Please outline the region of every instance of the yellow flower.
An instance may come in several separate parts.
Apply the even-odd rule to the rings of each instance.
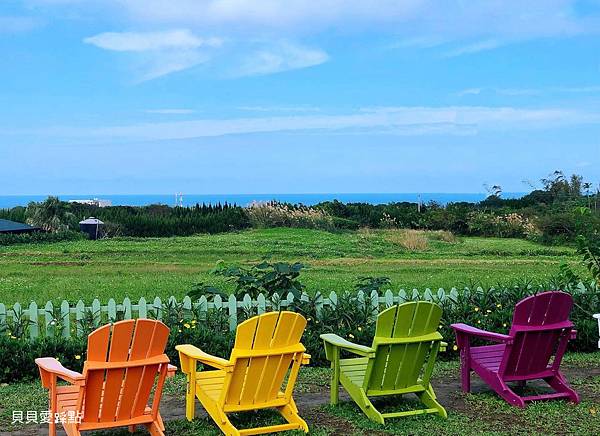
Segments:
[[[188,329],[191,327],[189,323],[185,323],[184,326],[187,330]]]
[[[362,327],[360,325],[358,328],[358,331],[362,331]]]
[[[505,323],[503,323],[503,327],[507,327],[507,324]]]
[[[196,325],[192,325],[192,327],[190,328],[195,329],[196,327]]]
[[[491,313],[492,311],[489,309],[486,310],[487,313]]]
[[[496,306],[497,308],[501,308],[503,306],[501,304],[497,304]]]
[[[192,324],[196,324],[197,322],[195,319],[191,321]]]
[[[479,320],[477,320],[477,323],[479,324],[482,322]]]
[[[453,348],[454,351],[457,351],[458,349],[457,345],[454,345]]]
[[[354,339],[354,335],[352,334],[348,334],[348,337],[352,338],[353,339]]]
[[[183,331],[180,329],[178,329],[178,332],[180,333]]]
[[[476,312],[478,312],[480,310],[479,307],[475,307],[474,310]]]
[[[73,357],[77,360],[80,360],[81,359],[81,355],[76,355]]]
[[[594,416],[597,414],[597,410],[596,409],[592,407],[592,408],[589,409],[590,414]]]

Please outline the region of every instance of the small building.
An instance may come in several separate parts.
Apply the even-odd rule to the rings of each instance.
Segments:
[[[8,220],[4,219],[0,219],[0,234],[15,234],[30,233],[41,230],[40,228],[31,226],[27,224]]]
[[[89,239],[94,240],[100,238],[104,235],[103,228],[105,223],[98,219],[93,217],[89,217],[89,218],[79,222],[80,230],[88,235]]]
[[[104,207],[108,207],[112,206],[112,202],[113,201],[95,198],[93,199],[79,199],[69,200],[69,203],[73,203],[82,204],[99,207],[103,208]]]

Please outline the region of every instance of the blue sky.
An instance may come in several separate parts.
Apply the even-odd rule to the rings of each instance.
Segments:
[[[104,193],[108,194],[161,193],[482,192],[484,183],[502,185],[505,191],[525,191],[524,179],[536,180],[556,169],[579,173],[595,184],[600,183],[600,0],[394,0],[367,2],[360,0],[285,0],[1,0],[0,15],[0,195]]]

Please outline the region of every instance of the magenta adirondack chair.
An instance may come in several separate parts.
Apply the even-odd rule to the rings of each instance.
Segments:
[[[528,297],[520,301],[515,307],[512,326],[508,335],[489,332],[460,323],[451,325],[457,336],[457,344],[460,350],[462,385],[463,391],[470,392],[470,372],[474,371],[496,392],[510,404],[520,407],[525,407],[525,401],[545,400],[559,398],[567,398],[576,403],[580,401],[579,396],[569,385],[559,368],[569,340],[574,339],[576,334],[569,316],[573,303],[572,297],[568,294],[560,291],[551,291]],[[508,386],[507,382],[515,382],[524,387],[528,380],[543,379],[556,392],[522,397],[517,394]],[[471,346],[470,342],[473,337],[499,343],[495,345]]]

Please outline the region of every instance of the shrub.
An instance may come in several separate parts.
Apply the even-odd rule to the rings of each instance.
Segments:
[[[61,231],[53,233],[41,232],[37,232],[18,234],[0,234],[0,246],[5,246],[17,244],[38,243],[52,243],[66,241],[73,241],[86,239],[86,234],[76,231],[70,231]]]
[[[335,225],[333,217],[323,210],[304,206],[294,206],[273,202],[264,203],[254,202],[246,209],[251,225],[257,228],[284,227],[307,228],[326,230],[333,230]]]
[[[386,235],[386,239],[393,243],[398,244],[402,246],[409,251],[422,251],[428,249],[428,240],[425,231],[403,229],[401,230],[391,231]]]
[[[469,231],[473,234],[481,236],[511,238],[509,237],[517,238],[528,237],[532,238],[539,233],[538,228],[526,217],[517,213],[511,213],[504,215],[496,215],[480,211],[469,213],[468,222]]]

